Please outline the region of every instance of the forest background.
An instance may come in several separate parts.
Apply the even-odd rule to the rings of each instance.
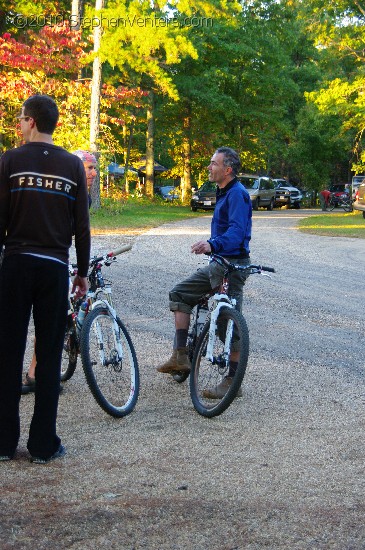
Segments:
[[[138,177],[127,168],[145,165],[142,192],[151,198],[154,193],[156,161],[168,169],[163,173],[165,184],[180,184],[182,202],[188,202],[192,186],[200,186],[207,177],[206,167],[214,148],[223,145],[234,147],[240,154],[244,171],[286,178],[306,190],[318,191],[330,183],[350,182],[352,174],[365,172],[364,130],[365,126],[365,10],[357,0],[269,0],[265,1],[207,0],[97,0],[93,2],[40,0],[36,3],[25,0],[0,0],[0,151],[19,145],[21,137],[15,120],[24,100],[34,93],[46,93],[56,98],[61,114],[54,141],[69,150],[90,149],[98,155],[101,181],[105,184],[108,164],[115,163],[125,168],[124,176],[115,187],[125,195],[134,195]],[[99,206],[101,186],[93,186],[93,205]]]

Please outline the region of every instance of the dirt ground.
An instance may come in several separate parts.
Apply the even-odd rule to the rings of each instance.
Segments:
[[[195,550],[318,549],[365,550],[364,380],[365,364],[363,349],[365,241],[304,235],[295,230],[299,218],[312,212],[283,210],[271,212],[260,211],[254,214],[251,261],[274,266],[278,272],[270,279],[252,275],[245,287],[243,311],[249,326],[251,347],[248,371],[243,382],[243,396],[219,417],[210,420],[199,416],[191,404],[188,383],[178,384],[167,375],[156,374],[155,367],[169,355],[174,331],[167,298],[170,287],[204,261],[190,254],[190,244],[209,234],[211,215],[164,226],[137,237],[110,235],[93,237],[93,252],[106,252],[126,242],[134,242],[132,251],[122,255],[109,272],[119,313],[131,333],[136,348],[141,374],[141,391],[135,411],[124,419],[113,419],[100,409],[89,392],[80,363],[61,395],[57,428],[67,449],[67,457],[45,466],[31,464],[25,447],[32,410],[34,395],[21,397],[22,436],[15,461],[0,464],[0,550],[16,549],[129,550]]]

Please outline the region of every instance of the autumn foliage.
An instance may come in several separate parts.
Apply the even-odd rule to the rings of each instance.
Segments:
[[[81,31],[70,29],[68,24],[45,26],[37,32],[31,29],[16,38],[9,33],[4,33],[0,38],[0,132],[3,136],[2,149],[17,145],[21,137],[15,120],[25,99],[36,93],[48,94],[55,98],[60,110],[60,120],[55,135],[55,142],[69,149],[89,148],[90,76],[84,76],[89,44],[82,39]],[[118,152],[120,147],[118,132],[126,122],[130,116],[126,108],[131,105],[137,108],[142,106],[146,92],[139,89],[129,89],[123,86],[114,86],[104,83],[102,90],[100,119],[101,123],[101,150]]]

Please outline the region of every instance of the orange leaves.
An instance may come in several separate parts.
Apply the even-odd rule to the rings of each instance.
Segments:
[[[132,105],[135,107],[139,108],[143,106],[143,99],[148,96],[148,91],[145,91],[139,88],[129,88],[122,86],[115,87],[109,84],[104,84],[102,87],[102,100],[104,105],[110,107],[119,103],[123,103],[123,105]]]
[[[109,122],[116,125],[123,126],[125,123],[125,121],[119,118],[115,117],[109,117]]]
[[[17,42],[9,33],[5,33],[0,39],[0,64],[9,67],[21,69],[28,68],[36,63],[37,58],[32,55],[31,49],[28,45]]]
[[[20,140],[19,128],[15,118],[26,98],[36,93],[47,94],[55,98],[60,110],[60,120],[55,133],[55,139],[57,143],[69,149],[88,147],[90,128],[90,78],[79,78],[81,68],[87,64],[87,51],[91,47],[89,43],[83,41],[81,31],[72,30],[66,22],[61,24],[26,28],[16,37],[8,32],[0,36],[0,132],[3,136],[3,143],[5,148],[13,146]],[[133,111],[144,106],[144,98],[149,94],[143,90],[103,84],[100,108],[101,140],[115,151],[119,148],[118,140],[124,126],[134,117]]]
[[[85,54],[83,48],[85,45],[81,40],[81,36],[80,31],[71,30],[65,23],[61,25],[47,26],[42,27],[38,33],[30,29],[24,38],[25,42],[21,42],[11,37],[10,33],[5,33],[0,39],[0,65],[15,69],[32,71],[33,70],[42,70],[49,75],[55,74],[64,71],[68,73],[76,73],[80,65],[80,60]]]

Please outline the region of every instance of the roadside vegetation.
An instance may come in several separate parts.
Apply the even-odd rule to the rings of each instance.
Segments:
[[[365,220],[362,215],[362,212],[356,211],[349,213],[339,212],[323,213],[316,216],[312,216],[300,220],[298,227],[300,231],[317,235],[320,235],[336,237],[348,237],[365,239]]]
[[[159,226],[165,223],[202,215],[204,213],[195,213],[190,210],[190,207],[179,204],[163,202],[157,199],[144,198],[130,198],[124,201],[106,198],[102,199],[102,208],[95,210],[91,210],[90,215],[92,234],[111,233],[139,234],[153,227]]]

